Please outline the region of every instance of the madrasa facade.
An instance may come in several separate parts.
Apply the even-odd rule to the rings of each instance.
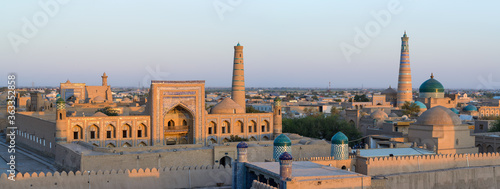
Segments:
[[[42,139],[47,151],[53,151],[52,145],[56,143],[67,143],[84,142],[97,147],[122,147],[145,146],[156,146],[182,144],[200,144],[205,145],[220,144],[232,141],[232,137],[237,137],[254,141],[262,141],[271,140],[282,132],[281,119],[281,99],[274,99],[274,111],[270,113],[246,113],[243,48],[239,43],[235,47],[231,98],[226,98],[211,108],[207,110],[205,106],[205,81],[152,81],[146,103],[141,109],[133,114],[120,114],[116,116],[109,116],[101,112],[94,113],[98,108],[110,107],[117,109],[126,102],[117,103],[113,101],[107,80],[108,76],[104,73],[102,77],[102,86],[87,86],[83,83],[72,83],[68,81],[60,85],[61,94],[56,102],[57,106],[54,117],[45,115],[44,119],[50,122],[46,128],[34,133],[33,125],[37,125],[38,120],[30,119],[36,116],[32,113],[26,112],[26,118],[19,125],[19,133]],[[76,107],[91,109],[87,114],[79,115],[69,110],[80,111]]]

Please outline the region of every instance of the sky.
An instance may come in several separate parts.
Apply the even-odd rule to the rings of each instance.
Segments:
[[[447,88],[500,89],[500,67],[498,55],[500,40],[500,1],[447,1],[405,0],[363,1],[211,0],[170,1],[148,0],[111,0],[101,1],[49,0],[15,1],[1,0],[0,13],[0,86],[7,86],[7,74],[16,73],[18,86],[56,86],[68,80],[89,85],[100,85],[103,71],[109,76],[108,84],[112,86],[150,86],[150,80],[205,80],[207,87],[231,87],[234,46],[239,42],[244,48],[245,80],[247,87],[327,87],[330,81],[333,88],[384,88],[397,86],[402,34],[405,30],[409,38],[413,88],[417,88],[432,74]]]

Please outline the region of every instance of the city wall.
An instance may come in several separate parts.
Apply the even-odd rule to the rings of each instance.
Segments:
[[[96,170],[103,169],[101,170],[122,169],[131,169],[148,168],[168,166],[186,166],[209,165],[213,165],[213,153],[212,149],[208,149],[186,150],[180,149],[176,151],[153,153],[143,152],[145,153],[123,154],[99,155],[85,155],[81,157],[81,161],[80,170]]]
[[[20,113],[16,113],[16,125],[17,129],[16,134],[16,138],[15,140],[16,144],[34,151],[38,152],[43,155],[53,157],[55,153],[55,140],[54,136],[55,130],[55,122],[53,122],[30,116],[31,115],[24,115]]]
[[[371,176],[380,175],[407,173],[413,172],[428,171],[470,167],[491,166],[495,166],[500,165],[500,153],[476,153],[474,154],[445,154],[433,155],[411,156],[382,157],[368,158],[358,156],[356,159],[356,172]]]
[[[201,166],[197,167],[168,167],[159,169],[142,169],[101,171],[81,172],[56,172],[24,174],[18,173],[16,176],[16,181],[7,180],[7,176],[4,172],[0,178],[0,183],[3,188],[14,188],[18,189],[45,188],[63,189],[70,188],[75,189],[98,188],[112,188],[135,189],[139,188],[143,189],[154,188],[190,188],[203,187],[230,186],[232,181],[232,172],[231,168],[218,167],[212,166]]]
[[[222,159],[228,157],[233,161],[236,159],[237,151],[236,146],[237,142],[232,143],[228,143],[228,145],[205,147],[196,144],[164,146],[162,147],[152,146],[120,148],[104,148],[94,147],[84,143],[80,142],[77,144],[69,144],[57,145],[56,164],[62,167],[67,171],[88,170],[97,170],[102,169],[106,170],[117,169],[133,169],[172,166],[220,165]],[[322,157],[326,157],[330,155],[330,144],[314,145],[301,145],[297,142],[292,147],[292,152],[293,156],[299,158]],[[249,142],[248,155],[248,161],[253,162],[263,162],[267,159],[272,159],[273,147],[272,142],[267,141],[265,142]],[[231,162],[224,162],[229,164]]]
[[[414,173],[407,173],[391,175],[386,175],[374,178],[372,180],[371,189],[397,189],[401,188],[412,189],[438,189],[461,188],[485,188],[491,189],[496,188],[500,188],[500,172],[498,166],[490,166],[488,167],[474,167],[453,169],[430,171]]]

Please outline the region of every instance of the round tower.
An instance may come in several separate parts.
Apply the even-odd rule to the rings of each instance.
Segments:
[[[281,102],[282,102],[281,98],[277,97],[274,99],[273,116],[273,137],[275,138],[281,134],[282,134],[282,111]]]
[[[67,142],[66,129],[67,129],[66,110],[65,108],[66,104],[64,100],[64,99],[59,97],[57,101],[56,102],[56,130],[55,141],[58,143],[63,143]]]
[[[397,104],[398,108],[399,107],[403,106],[406,101],[413,102],[412,88],[411,71],[410,67],[409,50],[409,46],[408,42],[409,38],[406,34],[406,30],[402,38],[401,37],[402,42],[401,51],[400,62],[400,66],[398,80]]]
[[[337,132],[331,139],[331,156],[334,157],[335,160],[346,160],[349,158],[348,145],[348,139],[346,135],[341,132]]]
[[[240,162],[248,162],[247,157],[247,152],[248,144],[242,141],[237,145],[237,161]]]
[[[235,102],[245,109],[246,108],[245,95],[245,91],[244,72],[243,51],[243,46],[242,46],[238,43],[234,48],[234,55],[233,70],[232,91],[231,96],[234,102]]]
[[[246,188],[246,175],[247,171],[246,170],[245,163],[248,162],[247,157],[247,152],[248,144],[242,141],[237,145],[237,160],[233,162],[232,168],[233,170],[233,187],[231,188],[238,189],[242,189]]]
[[[279,156],[280,168],[280,177],[282,181],[289,179],[291,179],[292,175],[292,166],[293,158],[291,154],[287,152],[285,152]]]
[[[273,155],[273,159],[274,157],[275,161],[279,161],[279,158],[282,153],[287,152],[290,154],[292,153],[291,148],[291,140],[286,135],[282,134],[280,134],[274,141],[273,146],[274,144]]]

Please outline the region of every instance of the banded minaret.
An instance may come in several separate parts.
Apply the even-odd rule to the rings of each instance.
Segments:
[[[412,95],[411,70],[410,68],[409,51],[408,38],[405,30],[403,37],[401,38],[402,42],[401,53],[400,65],[398,83],[397,104],[398,107],[401,107],[406,101],[413,102]]]
[[[232,94],[231,94],[233,101],[240,105],[241,107],[245,109],[246,108],[245,95],[245,90],[244,73],[243,52],[243,46],[241,46],[238,42],[237,46],[234,46],[235,51],[234,55],[234,59],[232,87]]]
[[[107,86],[107,79],[108,77],[105,72],[104,72],[102,76],[101,75],[102,79],[102,86]]]

